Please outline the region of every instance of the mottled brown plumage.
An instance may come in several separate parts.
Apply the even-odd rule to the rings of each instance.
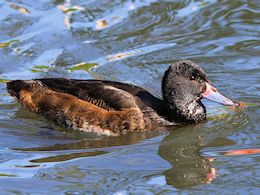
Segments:
[[[135,104],[134,100],[131,102],[133,107],[125,108],[121,110],[110,110],[110,111],[98,106],[100,102],[96,102],[97,105],[87,101],[84,101],[72,95],[65,93],[52,91],[39,81],[30,80],[28,81],[16,81],[19,82],[24,82],[24,88],[19,91],[19,97],[18,102],[24,107],[35,113],[43,114],[45,117],[54,121],[59,125],[74,129],[82,130],[90,132],[94,132],[107,135],[118,135],[128,131],[144,130],[145,128],[143,115],[139,108]],[[122,93],[121,96],[125,95],[127,99],[132,97],[127,94]],[[18,84],[14,82],[13,85]],[[12,94],[11,90],[8,91]]]

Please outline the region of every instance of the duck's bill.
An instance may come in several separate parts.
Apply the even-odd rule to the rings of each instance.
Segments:
[[[211,85],[208,83],[206,83],[206,91],[201,95],[205,98],[218,103],[223,105],[230,106],[239,106],[239,103],[238,103],[231,99],[219,93],[216,88]]]

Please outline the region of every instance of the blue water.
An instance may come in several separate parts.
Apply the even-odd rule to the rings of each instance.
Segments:
[[[230,150],[259,149],[260,104],[259,11],[258,1],[223,1],[205,0],[191,1],[125,0],[118,1],[48,0],[35,1],[31,0],[0,0],[0,156],[0,194],[148,194],[259,194],[259,150],[255,154],[227,155]],[[83,79],[105,79],[135,84],[147,89],[157,96],[161,96],[160,86],[162,76],[169,64],[180,59],[189,59],[199,64],[207,73],[213,84],[224,94],[247,104],[246,108],[233,110],[207,101],[203,101],[207,108],[208,122],[171,131],[166,134],[137,133],[114,138],[81,133],[57,127],[50,122],[21,108],[7,93],[5,86],[6,80],[48,77],[61,77]]]

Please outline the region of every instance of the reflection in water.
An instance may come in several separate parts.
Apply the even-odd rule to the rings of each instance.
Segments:
[[[122,146],[136,144],[139,142],[153,137],[162,134],[162,132],[137,132],[135,133],[130,133],[125,135],[114,137],[108,137],[106,136],[102,137],[98,137],[90,139],[83,139],[79,141],[70,143],[60,144],[56,144],[49,146],[33,148],[13,148],[14,150],[29,151],[57,151],[62,150],[60,151],[70,150],[74,150],[91,148],[93,149],[102,148],[106,148],[118,146]]]
[[[209,183],[215,178],[216,170],[213,168],[211,163],[213,159],[202,156],[200,150],[205,146],[209,147],[233,145],[235,144],[235,142],[223,137],[216,138],[210,141],[203,140],[202,137],[203,131],[191,131],[187,128],[173,131],[164,137],[159,146],[158,152],[159,156],[171,164],[171,168],[163,172],[167,184],[179,189],[185,189],[197,185]],[[15,150],[20,150],[30,152],[42,151],[65,152],[65,155],[64,153],[31,160],[32,163],[61,162],[78,158],[96,156],[107,154],[120,146],[125,147],[125,145],[140,144],[146,139],[151,138],[159,134],[155,133],[147,132],[145,133],[134,133],[118,137],[106,137],[95,139],[85,139],[74,143],[56,144],[51,146],[32,148],[21,148]],[[79,153],[78,150],[85,150]],[[188,131],[190,135],[186,135]]]
[[[201,147],[200,139],[198,135],[192,139],[187,139],[186,135],[175,137],[177,136],[173,133],[166,137],[165,137],[160,146],[158,153],[161,157],[168,161],[172,166],[170,169],[166,170],[163,174],[165,175],[167,184],[172,185],[176,188],[188,188],[196,185],[205,183],[209,182],[213,179],[214,173],[212,173],[212,167],[210,163],[210,160],[202,156],[199,151]]]
[[[167,136],[163,139],[160,145],[158,153],[160,157],[166,160],[171,164],[171,168],[163,172],[165,176],[167,184],[179,189],[184,189],[201,184],[211,183],[215,179],[216,175],[216,169],[212,166],[213,158],[208,158],[202,155],[201,150],[206,147],[217,147],[234,145],[237,143],[225,137],[217,137],[220,135],[217,134],[210,137],[205,136],[206,132],[204,127],[202,125],[197,127],[191,131],[189,127],[180,129],[173,131]]]

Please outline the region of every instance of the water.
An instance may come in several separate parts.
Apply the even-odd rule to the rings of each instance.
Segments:
[[[260,110],[260,76],[259,39],[260,35],[259,1],[223,1],[207,0],[187,1],[127,0],[116,1],[50,0],[35,1],[31,0],[0,0],[0,134],[0,194],[170,194],[175,193],[202,194],[259,194],[259,154],[232,155],[231,150],[254,149],[259,148]],[[59,128],[44,119],[21,108],[7,93],[5,86],[5,80],[47,77],[62,77],[82,79],[99,78],[132,83],[143,87],[160,97],[160,84],[163,73],[170,63],[182,59],[189,59],[201,65],[207,73],[212,82],[226,95],[238,100],[250,103],[245,109],[233,110],[205,101],[210,119],[205,123],[178,129],[165,134],[154,135],[137,133],[116,138],[102,137]]]

